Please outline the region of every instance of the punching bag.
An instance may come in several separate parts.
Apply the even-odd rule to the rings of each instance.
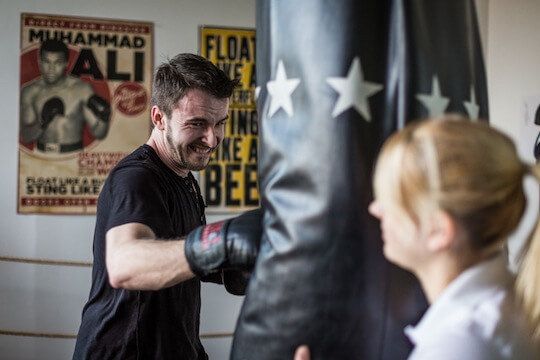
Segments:
[[[257,4],[257,80],[259,88],[258,108],[261,125],[259,157],[259,183],[264,214],[261,250],[237,324],[231,354],[231,359],[292,359],[296,348],[303,343],[309,345],[313,359],[406,359],[412,347],[403,333],[403,328],[418,321],[427,305],[419,284],[411,274],[388,263],[383,256],[378,222],[368,214],[367,208],[372,198],[372,170],[377,153],[385,138],[408,121],[440,112],[464,112],[475,110],[477,116],[487,117],[487,98],[483,65],[473,1],[457,0],[443,2],[391,0],[303,0],[285,1],[259,0]]]

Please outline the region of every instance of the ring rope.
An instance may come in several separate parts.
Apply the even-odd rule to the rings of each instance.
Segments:
[[[93,266],[91,262],[80,262],[72,261],[54,260],[42,259],[28,258],[14,257],[0,256],[0,261],[11,262],[27,263],[45,265],[53,265],[72,266],[89,267]],[[0,335],[35,337],[51,338],[70,339],[74,339],[78,336],[75,334],[45,333],[4,330],[0,329]],[[205,334],[200,334],[200,338],[213,338],[232,337],[233,333],[209,333]]]
[[[27,263],[45,265],[54,265],[71,266],[88,267],[92,267],[92,262],[69,261],[59,260],[54,260],[34,258],[12,257],[4,256],[0,256],[0,261],[11,262]]]
[[[38,333],[34,332],[16,331],[4,330],[0,330],[0,335],[18,336],[35,337],[53,338],[72,339],[76,338],[76,335],[72,334],[49,333]]]
[[[4,330],[0,329],[0,335],[17,336],[32,337],[51,338],[70,339],[74,339],[78,336],[75,334],[48,333],[27,332],[25,331],[18,331]],[[209,333],[205,334],[200,334],[200,338],[215,338],[232,337],[234,333]]]

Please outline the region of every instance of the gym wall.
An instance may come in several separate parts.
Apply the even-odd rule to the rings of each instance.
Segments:
[[[155,39],[154,64],[158,64],[178,52],[198,52],[198,25],[255,27],[255,0],[163,0],[145,1],[97,0],[90,2],[67,0],[0,0],[0,21],[3,30],[0,36],[0,101],[3,129],[0,133],[0,147],[2,170],[0,178],[0,258],[22,258],[85,262],[92,262],[92,241],[95,216],[17,215],[16,211],[19,81],[19,46],[20,12],[28,12],[150,21],[154,23]],[[536,0],[476,0],[488,77],[491,123],[519,141],[524,101],[529,96],[540,97],[540,43],[536,39],[540,29],[540,2]],[[80,266],[48,265],[0,260],[0,331],[27,332],[37,335],[74,335],[78,329],[82,308],[87,298],[90,285],[90,267]],[[204,284],[201,329],[204,344],[212,360],[228,359],[232,333],[242,298],[229,295],[219,286]],[[70,359],[75,342],[73,338],[4,335],[0,332],[0,359]],[[530,209],[523,225],[512,240],[511,254],[515,254],[538,211],[538,187],[528,183]],[[218,216],[208,216],[208,222],[219,220]]]
[[[75,342],[74,336],[79,329],[81,312],[90,291],[91,267],[56,264],[35,264],[36,259],[89,264],[92,260],[92,245],[95,215],[20,215],[16,214],[17,159],[18,133],[20,16],[21,12],[148,21],[154,23],[154,66],[181,52],[198,52],[199,25],[208,25],[255,28],[255,0],[249,0],[135,0],[131,1],[111,0],[80,1],[64,0],[22,0],[16,1],[0,0],[0,20],[3,30],[1,36],[0,102],[4,127],[1,133],[2,169],[0,179],[0,328],[0,359],[51,359],[56,360],[71,359]],[[203,343],[211,359],[228,359],[231,337],[243,297],[229,295],[221,286],[203,283],[202,298],[201,331]],[[216,215],[207,217],[209,222],[222,219]],[[14,259],[29,259],[33,262],[10,261]]]

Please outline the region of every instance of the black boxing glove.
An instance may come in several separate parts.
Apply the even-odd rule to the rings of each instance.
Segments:
[[[99,119],[105,122],[109,122],[110,118],[111,112],[110,104],[104,99],[98,95],[94,94],[88,100],[86,105]]]
[[[249,281],[251,277],[251,270],[227,270],[222,270],[218,272],[213,272],[206,276],[200,277],[201,282],[207,282],[224,285],[225,289],[231,294],[236,295],[245,295]]]
[[[222,282],[225,288],[230,294],[237,295],[245,295],[246,291],[251,275],[251,271],[241,270],[222,270]]]
[[[204,277],[214,272],[226,269],[249,270],[253,268],[258,254],[262,231],[262,209],[256,209],[245,213],[235,218],[200,226],[188,234],[185,243],[185,255],[192,272],[200,277]]]
[[[57,115],[65,115],[65,107],[63,101],[58,97],[53,97],[46,101],[42,108],[41,113],[41,128],[45,130]]]

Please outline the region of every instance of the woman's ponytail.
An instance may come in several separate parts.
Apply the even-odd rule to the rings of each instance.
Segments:
[[[533,338],[538,343],[540,343],[540,218],[537,218],[536,225],[524,246],[522,250],[521,263],[518,271],[516,283],[516,293],[521,302],[525,316],[529,324]],[[533,175],[540,184],[540,166],[536,165],[527,167],[527,172]]]

